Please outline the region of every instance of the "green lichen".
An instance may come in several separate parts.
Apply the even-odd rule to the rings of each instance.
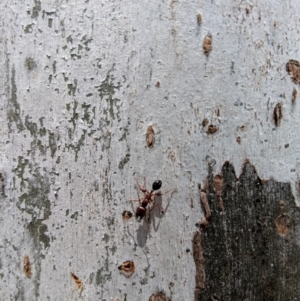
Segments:
[[[17,88],[15,80],[15,69],[13,66],[12,70],[11,81],[11,90],[10,92],[11,96],[8,101],[8,108],[7,112],[8,126],[10,133],[12,129],[12,124],[15,123],[19,133],[25,129],[25,128],[22,121],[21,114],[20,105],[17,100]]]
[[[71,149],[75,151],[75,162],[77,162],[78,158],[78,153],[82,147],[83,147],[86,135],[87,130],[83,130],[83,132],[80,138],[77,143],[73,143],[66,145],[66,147],[69,151]]]
[[[103,241],[106,243],[108,243],[109,239],[110,239],[109,234],[108,236],[105,232],[104,237],[102,240]]]
[[[119,169],[123,169],[126,163],[128,163],[130,159],[130,153],[127,153],[124,158],[120,161],[119,165]]]
[[[72,53],[74,54],[71,54],[71,58],[74,60],[79,59],[81,59],[81,55],[76,54]]]
[[[31,18],[35,18],[36,19],[38,17],[39,13],[41,10],[41,1],[37,0],[34,0],[35,5],[32,10],[32,13]]]
[[[95,87],[98,89],[101,100],[106,100],[106,101],[108,105],[108,110],[111,118],[115,120],[115,116],[114,107],[117,107],[119,110],[118,105],[119,99],[114,97],[114,95],[116,92],[116,90],[119,90],[121,86],[119,82],[116,86],[114,82],[115,78],[112,75],[108,74],[105,79],[100,85]]]
[[[39,300],[39,290],[41,270],[41,262],[44,257],[42,250],[50,247],[50,239],[47,226],[44,221],[49,219],[51,212],[51,203],[48,197],[50,190],[50,181],[46,172],[42,174],[39,167],[35,166],[26,159],[19,155],[16,167],[12,170],[13,174],[17,176],[20,180],[19,189],[22,193],[23,189],[27,192],[21,194],[16,201],[16,205],[19,210],[27,213],[27,215],[31,216],[31,219],[27,226],[27,230],[29,235],[32,246],[31,247],[34,251],[33,260],[35,268],[35,273],[32,279],[32,282],[34,286],[35,300]],[[17,187],[16,180],[14,182],[15,189]],[[25,179],[25,172],[27,176]]]
[[[38,132],[37,128],[38,128],[36,123],[30,121],[31,119],[31,117],[27,115],[26,114],[25,121],[25,125],[26,127],[29,131],[32,137],[36,137]]]
[[[28,24],[24,29],[24,33],[27,34],[32,32],[34,30],[32,28],[33,24]]]
[[[49,135],[48,133],[49,139],[49,145],[51,152],[51,157],[54,158],[57,148],[56,140],[55,137],[54,133],[53,133],[50,131],[48,131]]]
[[[75,219],[77,222],[78,216],[78,211],[74,212],[70,217],[71,219]]]
[[[56,71],[56,66],[57,62],[55,60],[52,65],[53,72],[55,75]]]
[[[114,245],[110,248],[109,249],[112,253],[112,255],[114,255],[117,249],[116,245]]]
[[[37,65],[33,58],[27,57],[25,61],[25,64],[28,70],[30,71],[37,67]]]
[[[64,74],[66,73],[62,73],[63,77],[64,77],[64,81],[67,82],[69,78]]]
[[[23,155],[18,157],[18,162],[16,168],[15,167],[12,171],[20,180],[20,189],[22,192],[23,188],[26,188],[26,183],[24,182],[28,182],[28,178],[24,178],[25,170],[27,167],[29,172],[30,172],[32,168],[32,165],[30,164],[28,159],[24,159]]]
[[[87,121],[85,122],[89,124],[89,126],[92,126],[94,124],[93,119],[95,119],[95,107],[93,107],[93,116],[91,116],[91,112],[89,112],[89,108],[92,106],[89,104],[84,103],[83,105],[82,103],[82,107],[84,111],[84,117],[83,115],[82,120]]]
[[[74,83],[75,84],[68,84],[67,86],[69,91],[68,92],[69,95],[75,96],[76,91],[77,87],[77,81],[75,78]]]
[[[39,129],[39,136],[42,137],[46,135],[47,133],[47,131],[45,127],[43,127]]]
[[[77,121],[79,116],[77,112],[76,111],[78,104],[78,102],[76,101],[74,101],[73,110],[73,115],[69,121],[70,122],[72,122],[73,126],[73,131],[75,131]],[[69,111],[70,108],[70,104],[67,104],[67,108]],[[68,108],[69,105],[69,109]]]
[[[108,251],[108,247],[106,247],[106,257],[105,261],[104,266],[97,270],[95,279],[97,287],[98,286],[100,285],[103,289],[103,287],[106,282],[107,281],[111,281],[112,278],[111,273],[110,271],[109,273],[109,267],[108,260],[109,256]]]
[[[48,20],[48,27],[51,28],[52,28],[53,20],[54,19],[50,18]]]
[[[114,224],[115,221],[114,216],[110,216],[112,217],[107,217],[105,218],[107,225],[109,229],[110,231],[111,229],[111,228]]]

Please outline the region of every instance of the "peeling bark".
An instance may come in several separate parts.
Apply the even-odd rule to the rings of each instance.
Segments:
[[[221,175],[214,176],[210,169],[208,191],[208,201],[212,212],[209,225],[201,233],[197,231],[194,236],[194,241],[193,245],[197,246],[194,256],[196,267],[196,278],[200,276],[201,280],[196,281],[195,295],[199,296],[194,300],[249,300],[253,301],[270,300],[293,300],[300,295],[300,259],[299,255],[300,249],[298,240],[300,220],[300,211],[295,204],[290,185],[272,180],[261,180],[254,167],[248,161],[244,165],[242,173],[237,179],[233,166],[227,161],[222,168],[223,190],[216,188],[216,178]],[[199,254],[202,247],[204,258],[205,282],[203,285],[202,266],[202,258]],[[223,198],[223,209],[219,205],[219,197]]]

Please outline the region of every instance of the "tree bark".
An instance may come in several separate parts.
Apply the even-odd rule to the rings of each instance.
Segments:
[[[297,126],[300,120],[297,96],[300,68],[298,49],[299,3],[293,0],[280,5],[229,0],[223,1],[101,1],[11,1],[5,0],[0,3],[1,13],[0,63],[1,103],[0,187],[1,191],[0,286],[1,300],[178,300],[293,300],[300,295],[299,253],[299,163]],[[145,197],[135,179],[142,185],[145,176],[148,192],[155,180],[162,180],[161,192],[172,191],[148,200],[145,218],[140,221],[134,217],[139,202],[128,202]]]

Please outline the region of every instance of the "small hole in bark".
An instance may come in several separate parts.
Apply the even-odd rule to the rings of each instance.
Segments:
[[[205,127],[209,122],[210,121],[206,118],[204,119],[203,119],[202,123],[202,127]]]
[[[125,221],[129,220],[132,216],[133,214],[129,211],[125,210],[122,214],[122,217],[124,221]]]
[[[199,26],[201,25],[202,21],[202,16],[199,12],[199,14],[197,14],[197,22]]]
[[[273,113],[273,118],[276,126],[278,127],[280,125],[282,118],[282,103],[278,103],[275,107]]]
[[[300,82],[300,63],[296,60],[289,60],[287,64],[286,65],[286,70],[294,82],[299,84]]]
[[[131,276],[135,271],[135,265],[133,261],[125,261],[122,265],[118,266],[118,268],[127,278]]]
[[[27,256],[26,254],[23,259],[23,271],[25,275],[27,278],[31,278],[32,274],[31,268],[31,264],[29,258],[28,254]]]
[[[297,91],[294,87],[292,94],[292,101],[294,104],[297,98]]]
[[[155,141],[155,132],[152,125],[150,125],[147,130],[146,135],[146,141],[147,145],[149,148],[153,148]]]
[[[210,124],[212,125],[209,125],[207,132],[207,134],[213,134],[217,132],[218,131],[218,127],[214,125]]]
[[[208,33],[204,39],[203,43],[203,47],[204,53],[208,56],[209,53],[212,49],[212,36],[209,34]]]

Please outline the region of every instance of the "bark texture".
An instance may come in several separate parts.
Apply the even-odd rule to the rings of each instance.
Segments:
[[[0,5],[0,228],[0,300],[104,300],[122,301],[149,300],[193,300],[199,292],[201,299],[239,297],[251,290],[253,294],[284,299],[298,291],[292,279],[298,279],[297,246],[298,213],[293,202],[298,203],[300,171],[298,123],[300,119],[298,98],[300,66],[298,38],[300,22],[295,13],[300,10],[299,1],[289,1],[279,5],[269,2],[177,0],[130,1],[124,0],[48,0],[1,0]],[[175,187],[179,190],[156,198],[153,210],[149,211],[149,219],[139,222],[134,218],[137,205],[138,189],[134,177],[142,184],[145,176],[148,191],[155,180],[162,180],[162,193]],[[255,172],[247,171],[237,180],[223,162],[230,161],[239,173],[246,158],[254,165],[261,178],[274,179],[255,186]],[[214,177],[201,187],[203,197],[200,203],[198,184],[203,184],[214,162]],[[252,236],[240,236],[243,220]],[[255,258],[262,265],[274,264],[256,272]],[[201,205],[211,207],[211,211],[202,212]],[[238,182],[245,183],[245,188],[237,188]],[[246,272],[241,272],[240,265],[245,266]],[[200,270],[195,261],[204,266]],[[277,207],[281,200],[283,209]]]

